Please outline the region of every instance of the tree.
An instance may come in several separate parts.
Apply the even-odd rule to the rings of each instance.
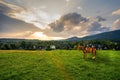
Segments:
[[[22,47],[24,50],[26,47],[26,42],[24,41],[22,41],[20,47]]]

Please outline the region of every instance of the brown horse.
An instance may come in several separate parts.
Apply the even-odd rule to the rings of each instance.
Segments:
[[[90,47],[86,47],[78,45],[77,48],[77,50],[82,50],[82,51],[84,54],[84,60],[87,56],[87,53],[91,53],[93,55],[92,59],[95,59],[96,57],[96,48]]]

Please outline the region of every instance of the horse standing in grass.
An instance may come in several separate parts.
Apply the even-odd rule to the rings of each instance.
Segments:
[[[93,55],[92,58],[93,59],[97,58],[96,57],[96,48],[92,47],[86,47],[78,45],[77,48],[77,50],[82,50],[82,51],[84,54],[84,60],[86,58],[88,53],[91,53]]]

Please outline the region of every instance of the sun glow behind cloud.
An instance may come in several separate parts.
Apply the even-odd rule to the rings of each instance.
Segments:
[[[50,37],[44,34],[42,33],[44,32],[35,32],[34,34],[33,32],[33,36],[32,34],[29,39],[35,38],[34,39],[47,40],[54,40],[65,39],[61,37]]]

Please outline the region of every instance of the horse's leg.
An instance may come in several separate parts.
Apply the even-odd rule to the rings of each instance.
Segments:
[[[97,58],[96,57],[96,51],[97,50],[93,51],[92,55],[93,54],[92,60],[93,59]]]
[[[84,59],[85,59],[87,55],[86,54],[84,51]]]

